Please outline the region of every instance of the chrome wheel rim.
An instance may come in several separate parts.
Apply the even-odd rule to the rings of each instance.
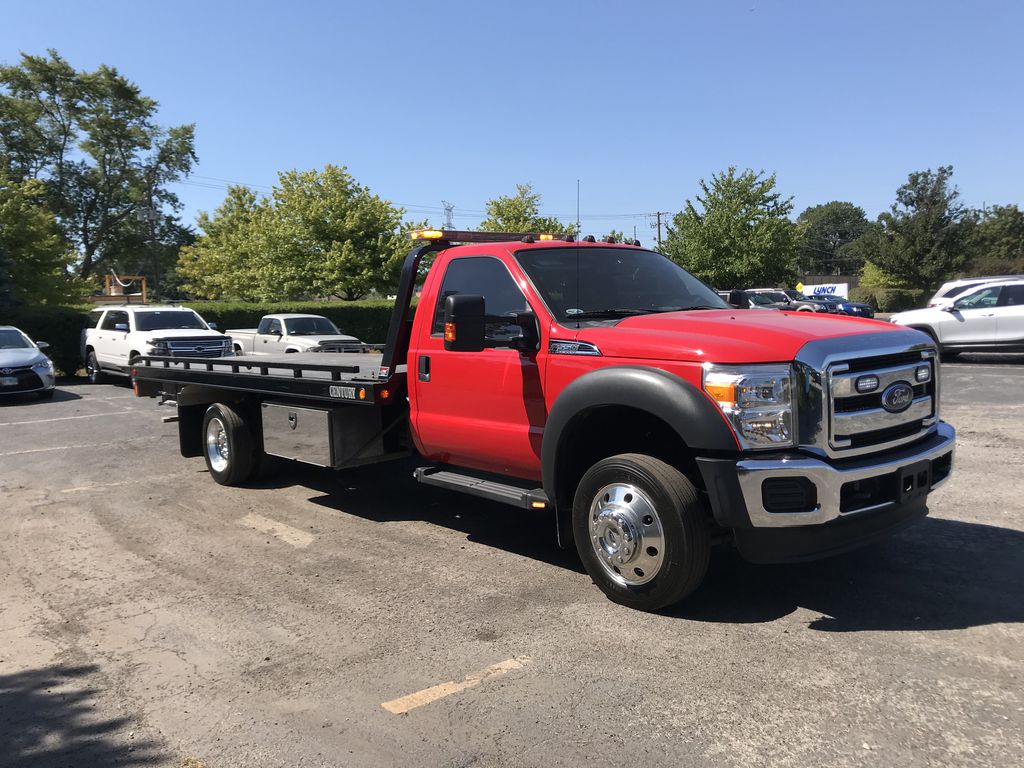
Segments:
[[[593,498],[589,513],[589,531],[592,546],[599,562],[611,580],[623,586],[637,586],[647,583],[657,575],[664,563],[664,530],[654,505],[643,491],[631,484],[617,483],[602,487]]]
[[[221,420],[215,417],[210,420],[207,426],[206,435],[207,455],[211,468],[217,472],[224,472],[228,467],[230,455],[230,449],[225,428]]]

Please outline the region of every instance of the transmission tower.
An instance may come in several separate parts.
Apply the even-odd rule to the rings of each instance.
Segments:
[[[454,230],[454,225],[453,218],[455,205],[443,200],[441,200],[444,211],[444,217],[442,229],[449,230]]]

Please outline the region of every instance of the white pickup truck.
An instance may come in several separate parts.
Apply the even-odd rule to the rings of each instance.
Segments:
[[[355,337],[343,334],[327,317],[307,314],[271,314],[263,317],[256,329],[232,329],[225,332],[231,337],[235,353],[239,355],[263,355],[304,352],[362,352],[370,348]]]
[[[90,313],[89,324],[82,336],[82,353],[90,383],[101,383],[107,373],[129,375],[133,359],[140,356],[196,357],[208,358],[229,356],[233,354],[231,339],[203,320],[194,310],[179,306],[132,306],[126,305],[94,310]]]

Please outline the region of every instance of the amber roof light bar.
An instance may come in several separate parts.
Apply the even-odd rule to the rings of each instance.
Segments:
[[[543,233],[471,231],[449,230],[429,230],[417,230],[410,233],[410,239],[417,241],[429,240],[445,241],[449,243],[490,243],[516,241],[528,242],[560,240],[573,243],[574,239],[572,235],[555,235]]]

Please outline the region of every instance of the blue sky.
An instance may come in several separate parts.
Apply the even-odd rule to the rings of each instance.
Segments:
[[[764,0],[688,2],[333,2],[71,2],[7,0],[0,7],[0,61],[15,63],[21,51],[40,53],[53,46],[80,70],[110,63],[160,102],[163,124],[196,122],[199,164],[192,179],[178,187],[188,223],[223,200],[224,180],[245,182],[266,193],[280,170],[339,164],[381,196],[407,207],[410,217],[441,221],[441,199],[454,203],[457,226],[476,224],[487,200],[529,182],[543,195],[543,212],[574,220],[578,178],[584,231],[602,234],[614,227],[652,241],[650,211],[678,211],[698,190],[698,181],[730,165],[776,172],[780,191],[794,197],[795,210],[834,199],[851,200],[873,216],[888,207],[909,172],[949,163],[967,204],[1023,203],[1024,4],[1016,2],[791,2]]]

